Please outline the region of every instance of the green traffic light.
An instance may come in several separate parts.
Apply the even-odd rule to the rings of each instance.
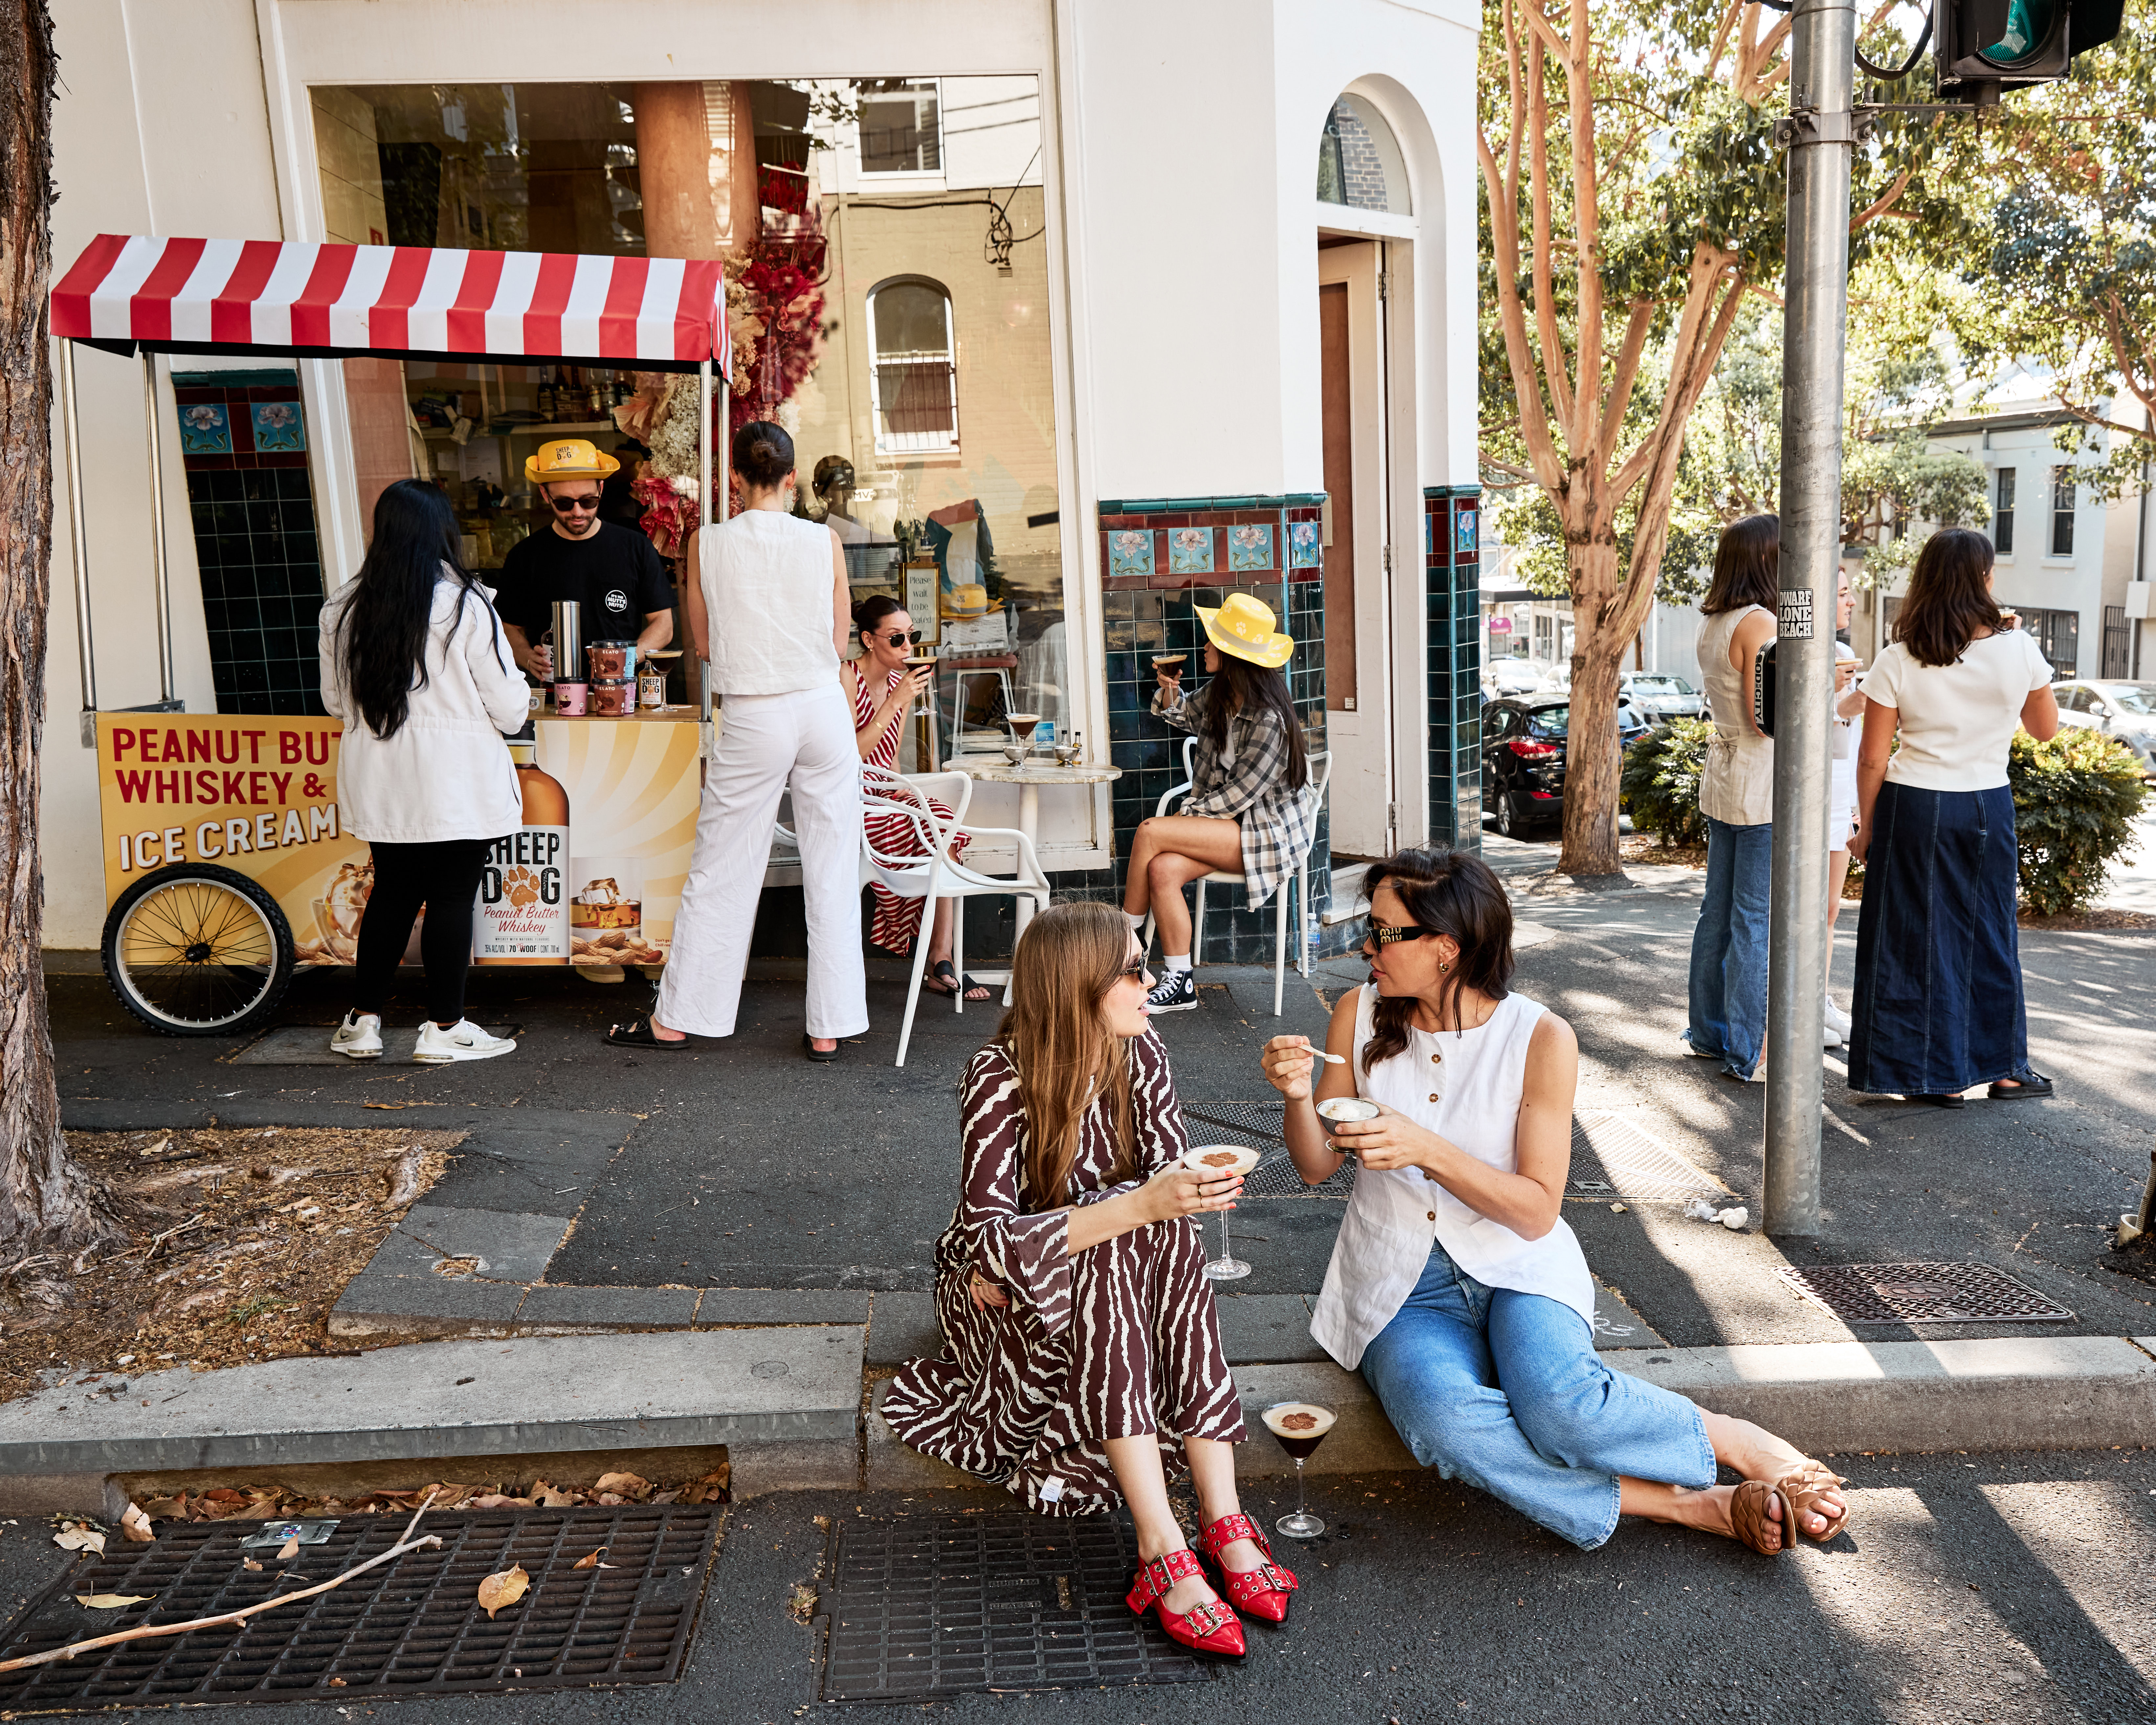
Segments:
[[[1998,41],[1979,48],[1978,55],[1986,64],[2009,72],[2029,62],[2044,50],[2053,35],[2059,0],[2012,0],[2005,31]]]

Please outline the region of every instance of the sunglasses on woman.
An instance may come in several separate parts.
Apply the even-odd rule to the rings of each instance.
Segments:
[[[1411,925],[1391,926],[1377,924],[1373,921],[1365,921],[1363,941],[1382,947],[1394,944],[1429,937],[1436,937],[1437,932]]]
[[[880,637],[894,647],[898,647],[919,644],[922,638],[922,631],[917,629],[909,632],[893,630]]]
[[[585,496],[570,497],[549,497],[548,501],[551,507],[557,514],[566,514],[574,511],[589,511],[597,510],[601,500],[598,494]]]

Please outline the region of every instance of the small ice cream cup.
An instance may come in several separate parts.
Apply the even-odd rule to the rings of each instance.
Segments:
[[[1334,1097],[1317,1103],[1316,1111],[1330,1131],[1336,1133],[1342,1124],[1351,1122],[1361,1122],[1377,1118],[1381,1111],[1378,1104],[1366,1098],[1358,1097]]]

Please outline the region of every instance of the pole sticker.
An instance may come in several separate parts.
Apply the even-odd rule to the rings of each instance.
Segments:
[[[1782,589],[1779,603],[1778,638],[1782,639],[1810,640],[1815,638],[1814,617],[1814,588]]]

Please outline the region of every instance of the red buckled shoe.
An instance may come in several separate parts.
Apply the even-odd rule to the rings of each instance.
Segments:
[[[1194,1576],[1204,1579],[1204,1570],[1192,1553],[1184,1548],[1152,1560],[1138,1572],[1126,1602],[1133,1613],[1142,1616],[1149,1607],[1156,1607],[1162,1626],[1172,1640],[1200,1654],[1219,1658],[1241,1658],[1247,1651],[1242,1627],[1233,1609],[1224,1601],[1215,1599],[1181,1615],[1173,1614],[1163,1601],[1178,1581]]]
[[[1286,1621],[1291,1595],[1300,1585],[1293,1574],[1274,1562],[1270,1544],[1256,1524],[1240,1512],[1219,1519],[1202,1530],[1196,1548],[1219,1573],[1223,1589],[1236,1607],[1275,1625]],[[1224,1546],[1240,1539],[1251,1540],[1265,1555],[1266,1562],[1247,1572],[1228,1571],[1219,1555]]]

